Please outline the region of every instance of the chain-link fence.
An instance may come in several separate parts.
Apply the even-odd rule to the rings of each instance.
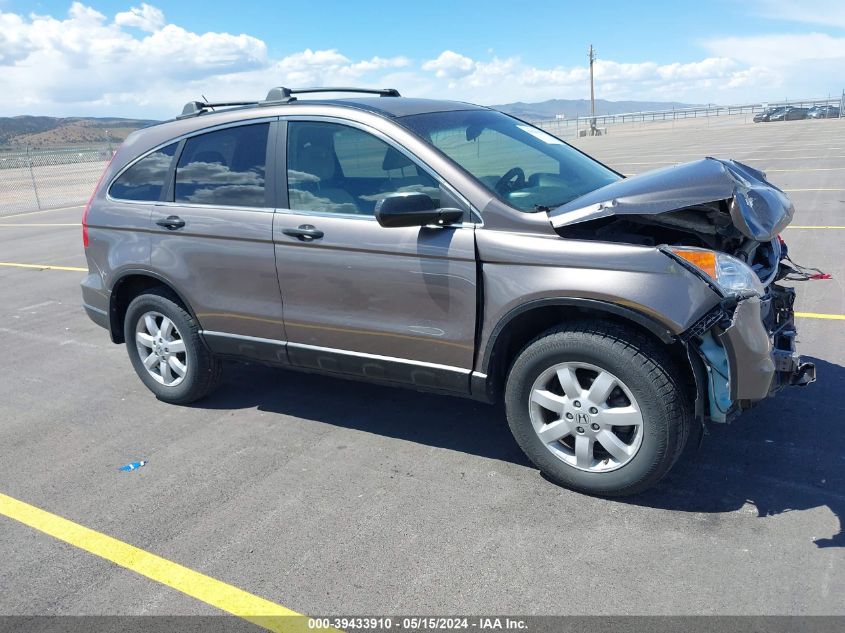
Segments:
[[[68,148],[39,149],[23,148],[0,151],[0,216],[59,207],[83,204],[90,196],[113,151],[109,145]]]

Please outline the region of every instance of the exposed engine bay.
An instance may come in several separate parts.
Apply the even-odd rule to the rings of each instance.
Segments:
[[[728,253],[749,265],[759,276],[763,284],[767,285],[776,279],[783,254],[780,240],[776,237],[764,242],[750,238],[740,232],[733,223],[728,209],[730,201],[724,200],[654,215],[634,215],[612,216],[557,228],[558,235],[571,239],[596,240],[652,246],[660,245],[701,247]]]
[[[764,173],[736,161],[707,158],[701,160],[656,170],[621,180],[591,192],[549,212],[551,224],[561,236],[576,239],[597,240],[654,246],[659,245],[700,247],[727,253],[750,265],[765,286],[778,278],[779,264],[783,256],[779,234],[790,222],[794,214],[793,204],[782,191],[766,180]]]

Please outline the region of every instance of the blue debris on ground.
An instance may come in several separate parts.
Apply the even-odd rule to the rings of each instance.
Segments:
[[[146,460],[142,460],[137,462],[133,462],[120,467],[119,470],[125,472],[133,471],[142,467],[146,465],[149,462]]]

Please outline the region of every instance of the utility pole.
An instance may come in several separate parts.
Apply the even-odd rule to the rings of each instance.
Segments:
[[[595,134],[596,123],[595,116],[595,104],[594,81],[594,71],[595,51],[591,43],[589,50],[590,87],[591,95],[591,135]]]

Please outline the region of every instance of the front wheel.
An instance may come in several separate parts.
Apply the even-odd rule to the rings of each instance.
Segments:
[[[508,377],[505,397],[508,421],[513,435],[525,453],[544,474],[557,483],[581,492],[609,496],[636,494],[655,484],[668,472],[684,448],[691,424],[690,404],[677,370],[663,347],[636,331],[611,323],[578,323],[550,330],[526,346],[514,362]]]
[[[187,404],[203,398],[217,387],[221,374],[221,362],[208,351],[201,341],[197,323],[173,295],[163,288],[150,291],[135,298],[127,309],[124,322],[124,335],[130,360],[137,374],[144,383],[160,400],[175,404]]]

